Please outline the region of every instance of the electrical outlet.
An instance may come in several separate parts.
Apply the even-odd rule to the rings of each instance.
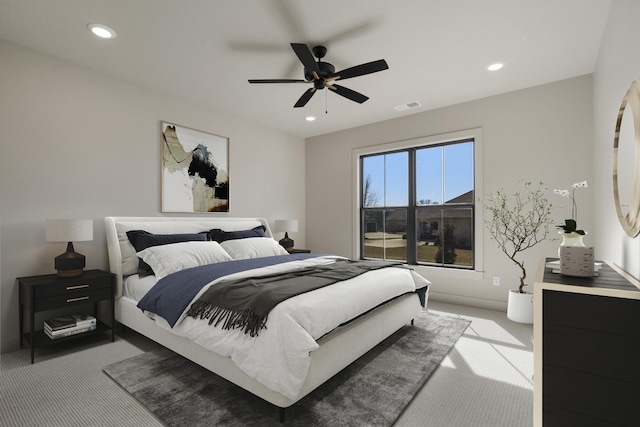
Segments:
[[[493,279],[493,285],[495,286],[499,286],[500,284],[500,277],[498,276],[494,276]]]

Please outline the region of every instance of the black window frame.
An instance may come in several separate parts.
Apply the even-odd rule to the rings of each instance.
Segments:
[[[405,209],[407,213],[406,218],[406,237],[407,241],[406,264],[443,268],[467,270],[475,270],[476,264],[476,242],[475,227],[476,205],[475,201],[476,187],[475,171],[476,151],[476,142],[474,137],[467,137],[458,139],[434,143],[419,145],[360,155],[359,160],[359,218],[360,224],[359,247],[360,259],[375,259],[364,257],[364,239],[367,228],[365,221],[365,212],[369,210],[392,210]],[[448,202],[444,200],[439,204],[419,205],[416,199],[417,176],[416,153],[423,149],[449,146],[472,142],[472,176],[473,184],[471,192],[472,196],[469,202]],[[419,209],[439,207],[441,212],[441,220],[443,224],[447,211],[463,209],[470,209],[471,266],[464,265],[448,264],[443,261],[439,263],[433,262],[419,262],[417,258],[417,222]],[[365,173],[364,162],[366,158],[388,155],[401,152],[408,152],[408,204],[404,206],[387,206],[386,201],[380,206],[364,206]],[[444,167],[442,172],[443,180],[445,175]],[[381,259],[389,259],[385,257]]]

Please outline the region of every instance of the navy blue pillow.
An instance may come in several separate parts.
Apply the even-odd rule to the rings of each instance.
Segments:
[[[229,240],[248,238],[257,237],[266,237],[265,232],[267,227],[260,225],[250,230],[232,231],[227,232],[220,229],[213,229],[209,231],[209,240],[216,241],[219,243]]]
[[[153,234],[143,230],[131,230],[126,233],[129,240],[132,243],[137,253],[149,247],[189,241],[206,241],[208,232],[195,233],[173,234]],[[139,258],[138,274],[142,277],[154,274],[153,270],[149,265]]]

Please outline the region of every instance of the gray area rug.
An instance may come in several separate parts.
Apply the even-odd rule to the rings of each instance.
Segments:
[[[428,313],[424,311],[413,326],[405,326],[286,411],[285,426],[388,426],[392,425],[437,367],[470,323],[466,320]],[[169,426],[280,426],[278,408],[169,350],[160,350],[142,354],[105,367],[103,371],[140,402],[161,421]]]

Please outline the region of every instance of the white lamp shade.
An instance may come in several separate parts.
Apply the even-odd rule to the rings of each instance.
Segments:
[[[46,241],[51,242],[64,242],[85,241],[89,241],[93,239],[93,219],[55,219],[53,220],[46,220],[45,227]]]
[[[298,221],[296,220],[276,220],[275,223],[275,231],[278,232],[297,232],[298,230]]]

